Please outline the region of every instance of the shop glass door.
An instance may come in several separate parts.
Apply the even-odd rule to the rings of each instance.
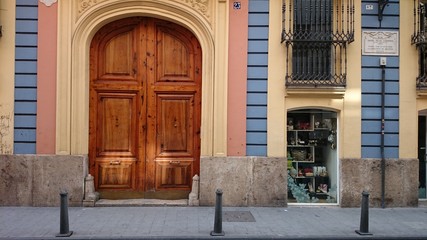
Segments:
[[[337,115],[335,112],[313,109],[301,110],[289,111],[287,115],[287,160],[288,182],[288,203],[315,204],[321,203],[328,204],[338,204],[338,175],[337,132],[338,126]]]

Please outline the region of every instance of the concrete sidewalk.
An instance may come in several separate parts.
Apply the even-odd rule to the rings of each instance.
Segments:
[[[224,207],[222,228],[225,233],[224,237],[211,237],[210,233],[214,227],[214,215],[215,209],[211,207],[185,207],[175,206],[173,207],[106,207],[84,208],[68,208],[69,218],[69,228],[74,234],[68,239],[219,239],[223,238],[230,239],[373,239],[427,239],[427,207],[411,208],[369,209],[369,232],[374,235],[368,236],[361,236],[354,232],[360,228],[360,208],[320,207],[304,207],[290,206],[286,208],[268,208],[260,207],[238,208]],[[60,208],[12,207],[0,207],[0,239],[55,239],[55,235],[59,233]]]

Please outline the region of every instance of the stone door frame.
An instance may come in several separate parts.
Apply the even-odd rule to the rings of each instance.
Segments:
[[[92,37],[106,23],[122,18],[134,16],[147,16],[164,19],[182,25],[194,33],[201,45],[202,51],[202,93],[201,156],[225,155],[226,149],[227,77],[228,27],[228,6],[227,1],[221,0],[202,3],[190,3],[186,1],[152,0],[137,1],[133,0],[105,0],[96,2],[82,0],[78,1],[59,1],[58,16],[58,43],[57,103],[56,153],[61,155],[88,154],[89,113],[89,48]]]

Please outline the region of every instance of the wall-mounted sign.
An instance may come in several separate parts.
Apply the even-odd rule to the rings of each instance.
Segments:
[[[367,4],[365,7],[366,10],[374,10],[374,5],[372,4]]]
[[[399,53],[399,31],[362,31],[362,55],[392,55],[397,56]]]
[[[237,10],[240,10],[241,8],[241,2],[240,1],[237,1],[233,2],[233,8]]]

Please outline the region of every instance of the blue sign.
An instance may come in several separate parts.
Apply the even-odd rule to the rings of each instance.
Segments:
[[[234,2],[233,3],[233,8],[238,10],[241,9],[241,2],[237,1],[236,1]]]

